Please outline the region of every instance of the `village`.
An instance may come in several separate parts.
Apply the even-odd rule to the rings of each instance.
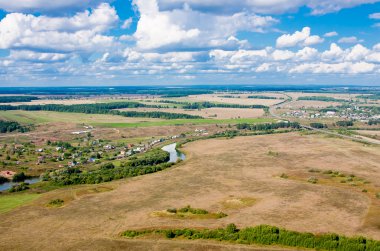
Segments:
[[[380,120],[380,115],[374,110],[378,107],[367,107],[361,106],[354,105],[350,106],[334,107],[328,108],[316,109],[304,108],[286,111],[281,116],[285,118],[287,117],[305,119],[336,119],[357,121],[367,123],[372,120]]]
[[[73,168],[79,166],[85,168],[88,164],[88,168],[93,168],[94,164],[100,164],[108,161],[121,161],[136,154],[144,153],[155,147],[162,146],[164,142],[175,142],[180,139],[188,137],[199,137],[209,135],[206,129],[196,129],[190,133],[157,138],[154,137],[149,140],[135,144],[131,143],[127,143],[128,139],[122,142],[113,142],[109,140],[99,139],[94,139],[90,132],[94,127],[84,126],[87,130],[85,131],[77,131],[70,133],[74,135],[83,135],[83,137],[77,139],[72,142],[64,142],[60,141],[54,142],[47,140],[45,145],[37,147],[31,141],[23,144],[4,144],[0,146],[0,164],[2,169],[0,173],[0,177],[10,180],[18,173],[22,172],[29,173],[33,176],[38,176],[45,171],[66,168]],[[37,174],[35,170],[41,170]]]

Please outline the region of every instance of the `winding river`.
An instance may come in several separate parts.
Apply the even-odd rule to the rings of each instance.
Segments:
[[[21,183],[22,182],[6,182],[2,184],[0,184],[0,191],[4,191],[9,189],[14,185]],[[27,183],[32,184],[39,182],[41,180],[40,177],[35,177],[33,178],[27,179],[23,182]]]
[[[170,158],[169,162],[172,163],[174,163],[178,161],[179,159],[184,160],[185,160],[185,155],[182,153],[178,151],[177,151],[176,147],[176,143],[172,143],[174,144],[167,145],[161,148],[163,150],[169,153],[170,154]]]

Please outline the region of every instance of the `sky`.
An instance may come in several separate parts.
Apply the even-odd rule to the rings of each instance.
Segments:
[[[380,85],[380,0],[188,0],[8,0],[0,0],[0,86],[62,86],[105,85],[226,85],[230,84],[295,85],[305,84],[348,85]]]

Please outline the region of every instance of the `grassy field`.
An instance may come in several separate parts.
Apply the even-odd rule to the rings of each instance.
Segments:
[[[32,194],[24,193],[25,194],[10,195],[4,196],[0,196],[0,214],[3,213],[8,212],[15,208],[28,203],[38,198],[41,195],[36,194]]]
[[[240,228],[265,224],[273,225],[302,232],[325,233],[330,232],[350,236],[362,235],[380,240],[380,223],[378,219],[380,202],[373,194],[379,192],[380,182],[379,166],[380,153],[379,148],[365,145],[347,140],[327,137],[317,134],[304,135],[297,133],[203,140],[186,144],[182,150],[186,155],[186,160],[175,167],[158,173],[107,183],[114,190],[106,192],[87,193],[79,196],[75,190],[81,187],[59,189],[42,195],[39,200],[26,206],[24,211],[15,210],[4,216],[0,214],[0,229],[6,229],[6,234],[0,234],[0,249],[41,249],[54,239],[54,249],[68,250],[86,246],[88,250],[106,250],[121,246],[130,248],[136,245],[142,250],[154,249],[157,245],[157,240],[153,241],[145,240],[123,241],[120,236],[121,232],[127,229],[166,228],[219,228],[233,222]],[[180,208],[188,205],[212,212],[224,212],[229,216],[218,219],[202,219],[166,217],[154,217],[151,213],[175,207]],[[308,182],[309,177],[318,175],[309,171],[314,168],[322,171],[333,170],[357,177],[354,181],[361,179],[361,183],[354,184],[335,182],[335,178],[327,176],[315,184]],[[49,208],[45,206],[51,199],[65,199],[65,206],[61,208]],[[200,242],[186,243],[187,250],[194,250]],[[220,247],[200,250],[226,250],[225,246]],[[173,247],[175,241],[161,247]],[[362,188],[368,188],[368,193],[362,192]]]
[[[161,121],[160,119],[144,118],[129,118],[121,116],[101,114],[94,114],[72,113],[61,112],[39,111],[0,111],[0,119],[7,120],[16,121],[20,123],[33,124],[37,124],[53,122],[61,122],[84,123],[88,124],[97,123],[142,123],[146,121],[153,122],[157,122]]]
[[[124,128],[143,127],[162,126],[179,125],[194,124],[192,125],[215,124],[227,124],[250,123],[262,123],[275,121],[273,119],[263,118],[243,118],[241,119],[185,119],[167,120],[159,121],[151,121],[132,123],[93,123],[92,125],[101,127],[118,128]]]

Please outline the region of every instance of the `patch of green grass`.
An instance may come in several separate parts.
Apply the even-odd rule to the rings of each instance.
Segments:
[[[207,124],[227,124],[250,123],[258,123],[273,122],[273,119],[261,118],[243,118],[239,119],[220,119],[222,120],[216,119],[177,119],[173,120],[155,121],[151,121],[132,123],[95,123],[92,125],[100,127],[117,128],[145,127],[158,126],[164,126],[181,125],[192,124],[196,125]]]
[[[64,204],[64,200],[60,199],[53,199],[55,200],[51,200],[48,204],[49,207],[62,207]]]
[[[37,194],[33,194],[23,193],[25,194],[9,195],[0,196],[0,213],[3,213],[8,212],[18,207],[26,204],[36,199],[41,195]]]

